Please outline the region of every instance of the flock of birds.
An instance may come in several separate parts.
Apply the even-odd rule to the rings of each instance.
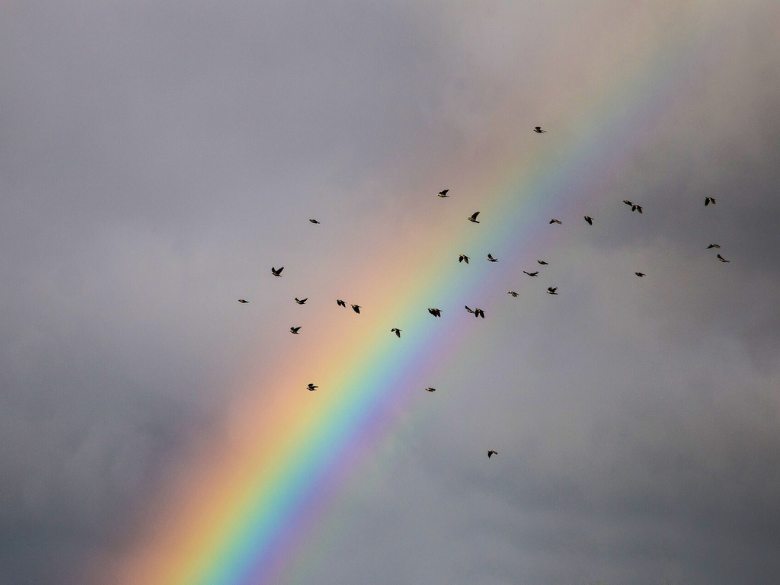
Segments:
[[[477,318],[486,318],[483,309],[465,306],[465,310]],[[623,200],[623,203],[629,206],[632,212],[643,214],[643,207],[629,200]],[[437,308],[428,308],[428,312],[434,317],[441,318],[442,311]],[[480,223],[477,218],[481,212],[478,211],[467,217],[468,221],[476,224]],[[274,277],[282,277],[283,266],[279,268],[272,267],[271,272]],[[469,264],[470,257],[464,254],[460,254],[457,262]],[[714,205],[717,203],[715,198],[708,196],[705,199],[704,206]],[[437,194],[439,198],[448,198],[449,189],[444,189]],[[585,215],[583,220],[592,227],[594,221],[593,217]],[[305,389],[315,392],[319,387],[310,382]],[[540,271],[529,272],[524,270],[523,273],[531,277],[538,277]],[[547,294],[552,295],[558,295],[556,287],[548,287]],[[289,329],[292,334],[298,334],[302,326],[294,326]],[[351,307],[355,313],[360,314],[361,305],[351,304]],[[490,252],[487,256],[487,260],[494,263],[499,261]],[[394,327],[390,331],[401,339],[401,330]],[[721,249],[720,245],[711,242],[706,249]],[[553,217],[549,222],[550,225],[554,224],[562,225],[562,221]],[[537,126],[532,130],[538,134],[542,134],[548,132]],[[487,453],[488,459],[499,453],[491,448]],[[305,304],[308,298],[299,299],[295,297],[295,302],[300,305]],[[337,299],[336,302],[338,306],[346,308],[345,300]],[[717,259],[721,262],[726,263],[731,262],[717,253]],[[549,266],[548,262],[540,259],[536,262],[542,266]],[[642,272],[634,272],[637,277],[642,278],[647,275]],[[518,293],[511,290],[507,293],[516,299]],[[316,219],[309,219],[310,223],[319,225],[321,223]],[[429,392],[436,392],[435,388],[429,387],[424,389]],[[243,304],[250,302],[242,298],[237,301]]]

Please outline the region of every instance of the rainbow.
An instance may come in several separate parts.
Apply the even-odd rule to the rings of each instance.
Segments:
[[[490,298],[497,284],[492,278],[477,279],[455,261],[460,250],[502,250],[504,256],[533,265],[526,252],[532,241],[537,249],[552,245],[555,230],[539,230],[556,211],[608,189],[631,149],[647,140],[684,95],[681,79],[710,58],[706,44],[717,31],[714,23],[693,37],[676,37],[675,28],[662,21],[646,36],[637,34],[644,16],[638,8],[627,11],[620,27],[609,32],[614,45],[633,58],[614,56],[593,63],[589,76],[600,82],[554,100],[518,134],[504,127],[505,119],[518,119],[510,98],[495,116],[494,143],[480,167],[482,225],[474,227],[466,223],[447,238],[431,237],[420,242],[427,252],[402,261],[385,250],[376,264],[396,278],[385,290],[377,291],[371,304],[382,309],[364,311],[359,329],[344,326],[333,333],[340,341],[312,357],[303,374],[291,358],[255,391],[250,390],[221,429],[194,447],[196,463],[178,471],[176,481],[149,511],[148,534],[96,581],[153,585],[234,585],[274,583],[296,555],[305,554],[304,543],[355,466],[360,464],[412,409],[422,408],[420,402],[440,397],[422,392],[443,362],[454,354],[475,323],[462,312],[463,298]],[[540,120],[555,120],[555,128],[566,128],[566,141],[558,140],[554,131],[539,138],[529,131]],[[290,391],[290,379],[316,380],[321,392]],[[402,344],[388,333],[393,323],[405,323]],[[435,304],[444,310],[443,319],[433,319],[425,309]],[[675,17],[669,1],[669,23]]]

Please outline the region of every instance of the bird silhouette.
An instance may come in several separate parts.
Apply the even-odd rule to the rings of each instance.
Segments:
[[[727,263],[731,261],[727,260],[724,258],[719,254],[717,254],[717,257],[720,262],[722,262]]]
[[[291,333],[295,334],[299,334],[298,333],[301,328],[301,326],[297,326],[299,327],[291,327],[290,329]]]
[[[632,212],[635,211],[636,211],[640,214],[644,213],[643,212],[643,207],[637,204],[632,204]]]
[[[631,201],[627,200],[623,200],[623,204],[624,203],[629,206],[633,206],[633,203]]]
[[[279,269],[275,269],[275,267],[272,267],[271,271],[274,276],[279,277],[281,276],[281,273],[284,269],[284,267],[280,267]]]
[[[474,223],[481,223],[476,219],[480,212],[478,211],[468,217],[468,220]]]
[[[238,299],[238,302],[243,304],[247,304],[249,302],[244,299]]]
[[[559,220],[554,218],[549,221],[549,224],[553,224],[554,223],[560,225],[562,225],[562,222]]]
[[[538,126],[534,128],[534,132],[537,133],[541,134],[542,133],[546,133],[546,130],[544,130],[540,127]]]
[[[705,201],[704,205],[707,206],[711,203],[711,204],[715,205],[716,203],[716,199],[712,197],[707,196],[705,199]]]
[[[478,308],[473,309],[475,310],[470,309],[467,305],[465,308],[469,313],[474,314],[475,317],[482,317],[484,320],[485,314],[484,316],[484,311]]]
[[[491,459],[492,455],[496,455],[498,454],[497,451],[493,450],[489,450],[487,453],[489,459],[490,457]]]
[[[524,273],[531,277],[537,277],[539,273],[538,271],[532,272],[523,271],[523,273]]]
[[[720,245],[716,244],[711,244],[709,245],[708,245],[707,249],[711,249],[713,248],[720,249],[721,247]]]
[[[537,262],[541,265],[545,266],[549,264],[545,261],[541,260],[537,260]]]
[[[310,382],[307,386],[307,389],[310,391],[314,391],[319,387]]]
[[[515,298],[519,297],[518,296],[518,293],[514,291],[510,290],[506,292],[510,295]]]
[[[449,189],[445,189],[438,193],[438,196],[444,198],[444,197],[448,197],[447,192],[448,194]]]
[[[427,387],[425,390],[428,392],[435,392],[436,390],[436,389],[431,387]]]
[[[320,224],[320,222],[318,220],[314,219],[309,219],[309,221],[313,224]]]
[[[645,276],[645,273],[639,272],[635,272],[635,275],[640,278]]]
[[[462,262],[469,263],[469,258],[467,255],[463,254],[462,253],[459,257],[459,263]]]
[[[295,300],[297,304],[301,305],[305,304],[308,299],[309,298],[299,299],[296,296]]]
[[[547,294],[553,295],[557,295],[559,293],[555,292],[557,291],[557,287],[548,287],[547,292]]]
[[[360,310],[361,306],[355,304],[351,304],[351,306],[355,313],[360,313]]]
[[[487,256],[488,261],[493,262],[498,262],[498,259],[491,256],[490,252]]]
[[[437,308],[428,308],[428,312],[435,317],[441,317],[441,310]]]
[[[590,225],[593,225],[593,218],[589,216],[585,215],[587,216],[584,216],[585,221]]]
[[[338,299],[337,300],[337,305],[341,306],[342,307],[346,307],[345,301]]]
[[[402,337],[401,336],[401,330],[397,328],[393,328],[392,327],[391,332],[395,333],[398,338]]]

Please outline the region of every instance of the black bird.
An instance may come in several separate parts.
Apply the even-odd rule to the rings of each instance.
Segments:
[[[244,304],[248,303],[249,302],[244,299],[238,299],[238,302]]]
[[[308,298],[300,299],[299,300],[296,296],[295,300],[297,304],[302,305],[308,300]]]
[[[299,330],[300,330],[301,326],[297,326],[299,327],[291,327],[290,329],[291,333],[296,334],[298,334]]]
[[[632,212],[635,211],[636,211],[640,214],[644,213],[643,212],[643,207],[637,204],[632,204]]]
[[[436,390],[435,388],[429,387],[425,389],[426,391],[431,392],[435,392]]]
[[[731,261],[727,260],[724,258],[719,254],[717,254],[717,257],[720,262],[722,262],[727,263]]]
[[[640,278],[645,276],[645,273],[637,272],[635,272],[635,275]]]
[[[538,271],[534,272],[532,272],[522,271],[529,276],[533,277],[537,277],[539,273]]]
[[[622,202],[631,207],[633,206],[633,203],[631,201],[627,200],[622,200],[624,201]]]
[[[437,308],[428,308],[429,313],[435,317],[441,317],[441,310]]]
[[[476,219],[480,212],[478,212],[480,211],[476,212],[469,217],[468,216],[468,220],[474,223],[481,223]]]
[[[720,245],[716,244],[711,244],[706,248],[708,249],[717,248],[715,249],[720,249],[721,247]]]
[[[547,294],[553,295],[557,295],[557,287],[548,287],[547,292]]]
[[[497,451],[491,450],[489,450],[487,454],[490,459],[492,455],[496,455],[498,454]]]
[[[705,199],[705,201],[704,205],[707,206],[711,203],[711,204],[715,205],[716,203],[716,199],[712,197],[707,196]]]
[[[540,127],[538,126],[534,128],[534,132],[537,133],[542,134],[540,133],[545,133],[547,132]]]
[[[339,299],[337,299],[337,305],[342,307],[346,307],[346,305],[344,301]]]
[[[488,261],[493,262],[498,262],[498,259],[491,256],[490,252],[487,256]]]
[[[281,272],[283,271],[284,267],[280,267],[279,269],[275,269],[275,267],[272,267],[271,271],[274,276],[279,277],[281,276]]]
[[[470,313],[475,315],[475,317],[479,317],[481,316],[484,320],[484,311],[478,308],[476,308],[473,310],[471,309],[467,306],[465,306],[466,310]]]
[[[537,260],[537,261],[540,265],[544,265],[545,266],[549,264],[545,261],[541,260]]]
[[[393,328],[392,327],[391,332],[395,333],[398,338],[402,337],[401,336],[401,330],[397,328]]]
[[[560,225],[562,225],[562,222],[559,220],[554,218],[550,220],[549,224],[553,224],[554,223]]]
[[[320,224],[319,220],[313,219],[308,220],[313,224]]]
[[[462,253],[459,257],[459,263],[462,262],[469,263],[469,258],[467,255],[463,254]]]
[[[511,290],[506,293],[510,295],[514,298],[516,298],[518,297],[518,293],[514,291]]]
[[[438,193],[438,196],[444,198],[444,197],[448,197],[447,192],[448,194],[449,189],[446,189]]]
[[[307,385],[307,389],[310,391],[315,391],[318,387],[319,386],[315,386],[312,382]]]
[[[587,216],[584,216],[585,221],[590,225],[593,225],[593,218],[589,216],[585,215]]]
[[[351,304],[351,306],[354,311],[355,312],[359,314],[361,306],[355,304]]]

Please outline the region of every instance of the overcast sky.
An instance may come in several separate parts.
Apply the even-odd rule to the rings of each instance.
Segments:
[[[437,2],[131,2],[4,2],[0,8],[0,549],[0,584],[84,584],[85,570],[121,551],[147,501],[191,443],[223,418],[244,387],[270,368],[292,341],[285,337],[295,307],[276,308],[285,296],[266,290],[270,265],[309,265],[311,273],[291,276],[301,289],[313,281],[311,318],[329,311],[343,279],[359,288],[362,274],[378,274],[370,254],[435,223],[436,191],[451,188],[453,205],[478,208],[457,198],[492,170],[484,150],[517,147],[516,136],[541,124],[549,129],[543,140],[566,141],[568,116],[539,121],[548,104],[616,83],[605,63],[627,64],[669,95],[669,105],[612,169],[603,191],[561,212],[560,236],[539,242],[562,294],[507,297],[506,287],[530,287],[510,260],[482,332],[465,339],[439,373],[440,386],[462,388],[396,425],[346,486],[312,536],[321,555],[294,559],[282,577],[283,583],[404,584],[775,584],[780,582],[780,49],[780,4],[753,0],[731,7],[658,1],[630,10],[622,0]],[[689,69],[674,70],[675,50],[648,66],[667,40],[698,39],[685,55]],[[312,237],[308,217],[339,226]],[[730,264],[719,263],[705,246],[715,241]],[[620,203],[624,197],[644,204],[642,217]],[[584,230],[582,206],[597,219],[592,230]],[[488,466],[487,447],[501,453]]]

